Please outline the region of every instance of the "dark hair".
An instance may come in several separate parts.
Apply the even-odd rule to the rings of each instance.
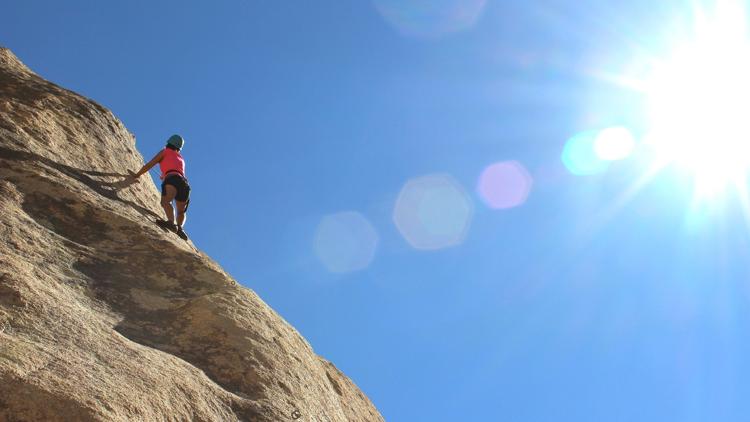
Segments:
[[[167,144],[166,147],[176,151],[179,151],[180,149],[170,144]]]

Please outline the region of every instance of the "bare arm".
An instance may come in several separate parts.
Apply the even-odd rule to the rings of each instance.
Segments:
[[[147,172],[158,163],[162,160],[164,155],[164,151],[162,150],[158,153],[147,163],[136,173],[132,176],[133,180],[137,179],[139,177],[143,174]]]
[[[147,172],[158,163],[162,160],[164,155],[164,151],[163,150],[158,153],[136,173],[134,173],[129,176],[124,180],[116,185],[118,189],[120,189],[130,185],[136,181],[140,176]]]

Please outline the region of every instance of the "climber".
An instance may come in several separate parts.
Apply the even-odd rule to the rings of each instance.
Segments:
[[[158,153],[136,173],[132,174],[119,184],[120,188],[128,186],[135,182],[140,176],[147,172],[158,163],[161,171],[162,189],[161,203],[167,219],[166,221],[157,220],[157,224],[164,228],[174,232],[183,239],[188,240],[183,228],[186,218],[186,213],[190,200],[190,187],[185,176],[185,163],[180,151],[184,144],[184,139],[179,135],[172,135],[167,141],[165,148]],[[177,213],[176,218],[172,202],[175,201]]]

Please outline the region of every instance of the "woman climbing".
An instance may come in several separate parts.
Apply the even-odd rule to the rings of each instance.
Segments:
[[[186,213],[190,200],[190,187],[185,176],[185,162],[180,152],[184,144],[183,138],[179,135],[172,135],[167,141],[165,148],[158,153],[136,173],[131,175],[121,183],[121,187],[129,186],[158,163],[161,171],[162,189],[161,203],[166,216],[166,222],[158,219],[156,223],[162,227],[174,232],[184,240],[188,239],[183,227],[186,219]],[[174,200],[177,214],[175,219],[175,209],[172,204]]]

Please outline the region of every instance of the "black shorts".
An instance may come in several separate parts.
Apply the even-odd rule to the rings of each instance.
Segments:
[[[177,191],[175,198],[176,201],[181,202],[189,202],[190,194],[191,189],[186,179],[179,175],[175,174],[170,174],[172,175],[167,176],[162,183],[162,196],[166,196],[166,185],[171,185],[175,187]]]

